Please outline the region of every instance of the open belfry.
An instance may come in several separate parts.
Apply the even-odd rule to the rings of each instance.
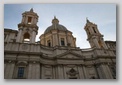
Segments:
[[[73,35],[73,33],[64,26],[60,24],[59,25],[60,21],[55,15],[53,20],[51,21],[52,25],[48,27],[47,28],[44,32],[43,34],[38,34],[38,29],[42,29],[37,26],[37,24],[39,16],[38,14],[34,12],[33,8],[29,10],[31,11],[25,11],[22,15],[22,19],[18,25],[18,30],[8,29],[4,28],[4,78],[7,79],[116,79],[116,41],[104,41],[104,38],[96,24],[93,23],[87,19],[84,28],[79,28],[85,30],[87,35],[87,39],[91,47],[92,48],[82,49],[76,46],[76,39]],[[37,34],[41,36],[39,37],[40,41],[36,42],[36,36]]]

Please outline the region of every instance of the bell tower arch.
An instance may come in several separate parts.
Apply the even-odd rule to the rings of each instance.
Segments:
[[[36,14],[33,10],[33,8],[31,8],[30,11],[26,11],[22,14],[22,18],[21,23],[18,24],[18,29],[19,29],[17,37],[16,42],[22,43],[26,41],[27,39],[28,43],[35,43],[35,39],[38,32],[38,28],[37,24],[39,16],[38,17],[37,12]]]
[[[95,48],[93,47],[97,48],[101,48],[108,49],[104,41],[103,36],[99,31],[97,25],[91,22],[87,19],[86,20],[86,24],[84,28],[87,34],[88,39],[87,37],[87,39],[89,42],[92,48]]]

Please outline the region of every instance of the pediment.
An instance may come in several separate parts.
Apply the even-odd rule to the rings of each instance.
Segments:
[[[58,58],[67,58],[76,59],[80,58],[77,56],[72,54],[68,54],[60,57]]]
[[[25,61],[18,61],[17,64],[19,66],[26,66],[28,63]]]
[[[62,54],[56,56],[57,58],[68,59],[84,59],[84,57],[83,56],[73,52],[66,52]]]

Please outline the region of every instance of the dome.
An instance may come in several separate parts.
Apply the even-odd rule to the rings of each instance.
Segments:
[[[56,30],[54,29],[61,31],[67,31],[66,27],[64,27],[64,26],[59,24],[59,20],[54,16],[54,19],[52,21],[52,25],[47,28],[44,33],[47,33],[51,31],[52,30]]]
[[[45,33],[47,33],[51,31],[52,30],[56,29],[60,31],[67,31],[67,28],[62,25],[58,24],[54,24],[50,26],[45,30],[44,34]]]

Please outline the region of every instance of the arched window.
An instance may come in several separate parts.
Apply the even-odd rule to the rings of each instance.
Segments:
[[[33,17],[28,17],[28,24],[31,24],[32,18]]]
[[[51,41],[49,39],[47,42],[47,46],[51,47]]]
[[[23,39],[24,43],[28,43],[30,40],[30,34],[29,33],[25,33]]]

